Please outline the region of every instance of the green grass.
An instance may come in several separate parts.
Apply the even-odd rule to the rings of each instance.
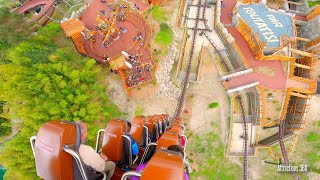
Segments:
[[[315,132],[311,132],[307,137],[307,141],[309,142],[313,142],[318,141],[320,142],[320,134],[319,134]]]
[[[192,159],[198,166],[198,171],[193,171],[190,175],[190,179],[201,179],[208,180],[219,179],[223,180],[224,179],[228,180],[236,179],[241,176],[241,170],[240,166],[229,161],[225,156],[225,149],[223,143],[222,143],[219,135],[214,132],[209,132],[201,135],[197,134],[192,138],[190,138],[190,144],[188,148],[189,152],[192,152],[192,154],[190,153],[189,159]]]
[[[320,1],[312,2],[313,1],[308,1],[309,7],[312,7],[316,5],[320,5]]]
[[[156,35],[155,42],[156,43],[162,46],[168,46],[172,43],[173,39],[173,32],[172,30],[167,23],[161,23],[160,26],[160,30],[158,34]]]
[[[153,19],[159,22],[163,22],[168,21],[168,19],[166,11],[162,8],[158,6],[154,6],[156,7],[152,8],[152,15]]]
[[[209,109],[213,109],[219,106],[219,103],[217,102],[212,102],[214,103],[210,103],[208,106]]]
[[[144,112],[144,108],[142,106],[138,106],[135,110],[134,115],[137,116],[142,116]]]

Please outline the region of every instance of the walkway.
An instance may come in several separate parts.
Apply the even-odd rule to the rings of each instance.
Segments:
[[[232,79],[227,83],[228,87],[236,87],[243,84],[248,84],[252,82],[260,82],[261,85],[267,88],[277,90],[284,90],[286,87],[286,82],[287,78],[284,72],[283,67],[281,61],[264,61],[256,60],[253,52],[246,41],[237,29],[233,26],[226,26],[228,31],[234,38],[240,49],[242,53],[249,65],[249,68],[262,67],[267,67],[272,69],[276,74],[276,78],[267,76],[259,73],[252,73],[243,77],[242,76]],[[221,7],[221,16],[220,21],[224,24],[232,24],[232,21],[230,17],[233,8],[238,0],[224,0]]]

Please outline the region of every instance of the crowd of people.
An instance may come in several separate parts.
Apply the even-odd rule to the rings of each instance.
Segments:
[[[131,72],[133,73],[129,75],[126,81],[127,85],[130,87],[137,85],[144,82],[146,79],[146,75],[143,71],[150,72],[152,65],[149,63],[144,64],[139,61],[139,59],[140,55],[129,55],[128,58],[129,63],[132,64],[133,68]]]

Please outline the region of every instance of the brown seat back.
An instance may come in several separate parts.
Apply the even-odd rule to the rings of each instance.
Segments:
[[[163,124],[164,128],[163,126],[164,130],[165,130],[168,124],[169,119],[169,115],[167,114],[162,114],[164,119],[163,122],[164,122]]]
[[[122,158],[123,150],[123,139],[122,135],[126,133],[126,122],[121,120],[110,120],[105,129],[102,146],[102,153],[104,154],[110,159],[116,163],[120,162]]]
[[[158,142],[156,149],[156,150],[161,149],[167,149],[169,146],[174,145],[179,145],[179,139],[178,134],[171,132],[166,131],[166,133],[165,131],[159,139]]]
[[[42,125],[38,132],[34,147],[36,166],[37,175],[44,179],[49,180],[56,180],[73,179],[73,158],[67,153],[63,150],[64,145],[71,144],[76,144],[76,129],[75,125],[67,123],[56,121],[49,121]]]
[[[182,156],[178,153],[166,150],[158,150],[148,163],[140,179],[141,180],[151,180],[149,179],[156,180],[183,180],[184,178],[184,169],[183,160]]]
[[[162,134],[164,130],[162,129],[163,125],[163,116],[161,115],[154,115],[154,119],[158,126],[158,131],[160,136]]]
[[[154,141],[152,142],[156,141],[158,134],[157,134],[158,132],[158,128],[157,130],[154,124],[157,124],[157,120],[153,117],[155,116],[147,116],[145,125],[148,127],[149,132],[151,139],[151,141]]]
[[[145,117],[143,116],[138,116],[134,118],[131,124],[130,134],[134,139],[137,143],[139,146],[140,144],[143,133],[143,127],[145,119]]]

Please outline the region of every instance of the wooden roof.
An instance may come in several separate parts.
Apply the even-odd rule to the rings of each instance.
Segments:
[[[85,30],[85,27],[82,21],[78,19],[71,19],[69,20],[62,23],[61,22],[61,26],[67,36],[70,37],[75,34],[78,33],[83,32],[81,31]]]

